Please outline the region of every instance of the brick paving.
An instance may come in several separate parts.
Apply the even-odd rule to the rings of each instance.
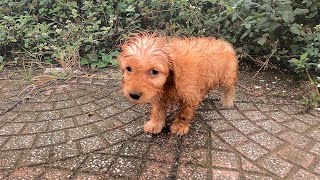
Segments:
[[[148,118],[148,107],[132,104],[123,96],[117,79],[79,78],[70,82],[58,82],[39,89],[24,101],[17,103],[21,91],[28,85],[23,82],[16,80],[0,80],[0,137],[0,179],[258,179],[320,179],[320,117],[318,112],[314,112],[305,114],[299,113],[299,107],[293,104],[278,104],[255,102],[238,97],[235,108],[222,109],[214,97],[207,97],[198,111],[190,131],[185,137],[174,136],[170,133],[169,124],[173,117],[172,113],[168,117],[169,121],[161,134],[153,135],[143,133],[143,124]]]

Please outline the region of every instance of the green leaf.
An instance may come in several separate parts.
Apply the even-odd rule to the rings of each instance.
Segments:
[[[298,59],[294,58],[293,58],[288,61],[294,65],[296,65],[300,63],[300,61]]]
[[[251,28],[251,24],[248,23],[244,24],[244,25],[246,29],[250,29]]]
[[[119,64],[118,60],[117,59],[113,59],[109,62],[114,66],[118,66]]]
[[[9,37],[10,42],[17,42],[17,39],[13,37]]]
[[[305,53],[300,56],[300,60],[305,60],[307,58],[308,54],[307,52]]]
[[[240,37],[240,41],[241,40],[247,36],[247,35],[252,31],[248,30]]]
[[[89,60],[86,58],[84,58],[80,60],[80,64],[82,65],[86,65],[89,64]]]
[[[117,56],[118,56],[120,52],[118,51],[112,51],[114,52],[110,52],[110,54],[112,57]]]
[[[235,14],[233,14],[232,17],[232,19],[231,19],[233,22],[238,19],[238,16]]]
[[[283,1],[279,1],[279,9],[277,9],[281,12],[284,11],[292,11],[292,5],[291,7],[292,1],[282,0]]]
[[[308,13],[310,11],[308,9],[304,9],[296,8],[293,12],[294,15],[304,15]]]
[[[233,13],[234,11],[234,10],[231,6],[226,4],[227,11],[230,13]]]
[[[96,68],[98,63],[96,62],[93,63],[89,66],[93,69]]]
[[[261,37],[263,38],[258,38],[257,43],[261,45],[262,45],[266,42],[267,38]]]
[[[62,32],[62,29],[56,29],[56,33],[59,34]]]
[[[103,63],[104,62],[109,63],[112,58],[112,56],[110,55],[104,55],[106,56],[102,56]]]
[[[87,56],[90,60],[91,61],[98,61],[98,57],[96,53],[90,53],[92,54],[87,54]]]
[[[284,20],[286,23],[290,23],[294,21],[295,20],[294,16],[291,11],[285,11],[282,15],[283,22]]]
[[[84,51],[85,49],[85,53],[86,52],[93,46],[89,45],[86,45]]]
[[[131,5],[130,5],[124,10],[127,12],[134,12],[135,10],[133,6]]]
[[[272,32],[276,30],[280,25],[279,23],[275,22],[271,22],[269,26],[269,30]]]
[[[27,43],[25,43],[24,46],[25,48],[29,48],[29,44]]]
[[[307,64],[311,67],[313,67],[317,68],[318,65],[320,65],[319,63],[309,63]]]
[[[119,9],[122,11],[126,8],[126,4],[123,2],[119,2],[118,5]]]
[[[290,29],[290,31],[294,34],[300,35],[300,29],[296,26],[291,26]]]
[[[318,93],[316,93],[316,96],[314,98],[315,101],[319,102],[320,101],[320,97]]]
[[[107,66],[107,63],[105,63],[101,61],[99,63],[98,61],[97,67],[99,68],[103,68]]]
[[[319,95],[317,94],[319,93],[313,92],[315,91],[311,91],[311,95],[313,98]]]

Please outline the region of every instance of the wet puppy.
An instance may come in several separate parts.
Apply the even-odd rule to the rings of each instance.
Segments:
[[[195,112],[205,95],[211,90],[220,86],[223,90],[221,94],[221,104],[225,107],[232,107],[235,99],[235,85],[237,78],[237,72],[238,66],[236,54],[232,46],[225,41],[213,38],[179,38],[160,36],[155,34],[143,33],[139,33],[134,35],[130,38],[122,45],[121,52],[118,58],[123,75],[122,87],[124,94],[131,100],[136,103],[152,103],[152,110],[150,120],[144,124],[144,131],[150,133],[160,133],[165,124],[166,114],[166,109],[170,103],[175,103],[180,102],[182,106],[170,128],[171,132],[178,135],[183,135],[188,132]]]

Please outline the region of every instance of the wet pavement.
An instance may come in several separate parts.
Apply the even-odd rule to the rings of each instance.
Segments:
[[[185,137],[178,137],[171,134],[169,130],[169,126],[174,114],[170,112],[168,118],[168,122],[163,132],[157,135],[143,134],[143,125],[149,115],[147,106],[134,105],[127,101],[123,95],[118,83],[120,79],[100,78],[79,78],[68,82],[57,82],[31,91],[26,82],[15,80],[0,80],[0,138],[0,179],[251,179],[261,180],[282,179],[320,179],[320,114],[315,111],[301,113],[299,107],[290,103],[272,103],[255,101],[249,98],[242,98],[241,92],[238,96],[235,108],[225,109],[221,108],[215,96],[207,96],[197,113],[190,132]]]

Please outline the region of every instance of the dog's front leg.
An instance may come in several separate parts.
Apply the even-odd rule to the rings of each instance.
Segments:
[[[198,106],[199,105],[183,105],[175,120],[171,126],[170,129],[172,133],[176,134],[181,136],[187,133],[188,133],[194,114]]]
[[[165,124],[166,113],[165,111],[164,104],[159,100],[155,102],[154,103],[152,106],[152,110],[150,118],[150,120],[144,124],[144,132],[148,133],[152,133],[156,134],[161,132]]]

